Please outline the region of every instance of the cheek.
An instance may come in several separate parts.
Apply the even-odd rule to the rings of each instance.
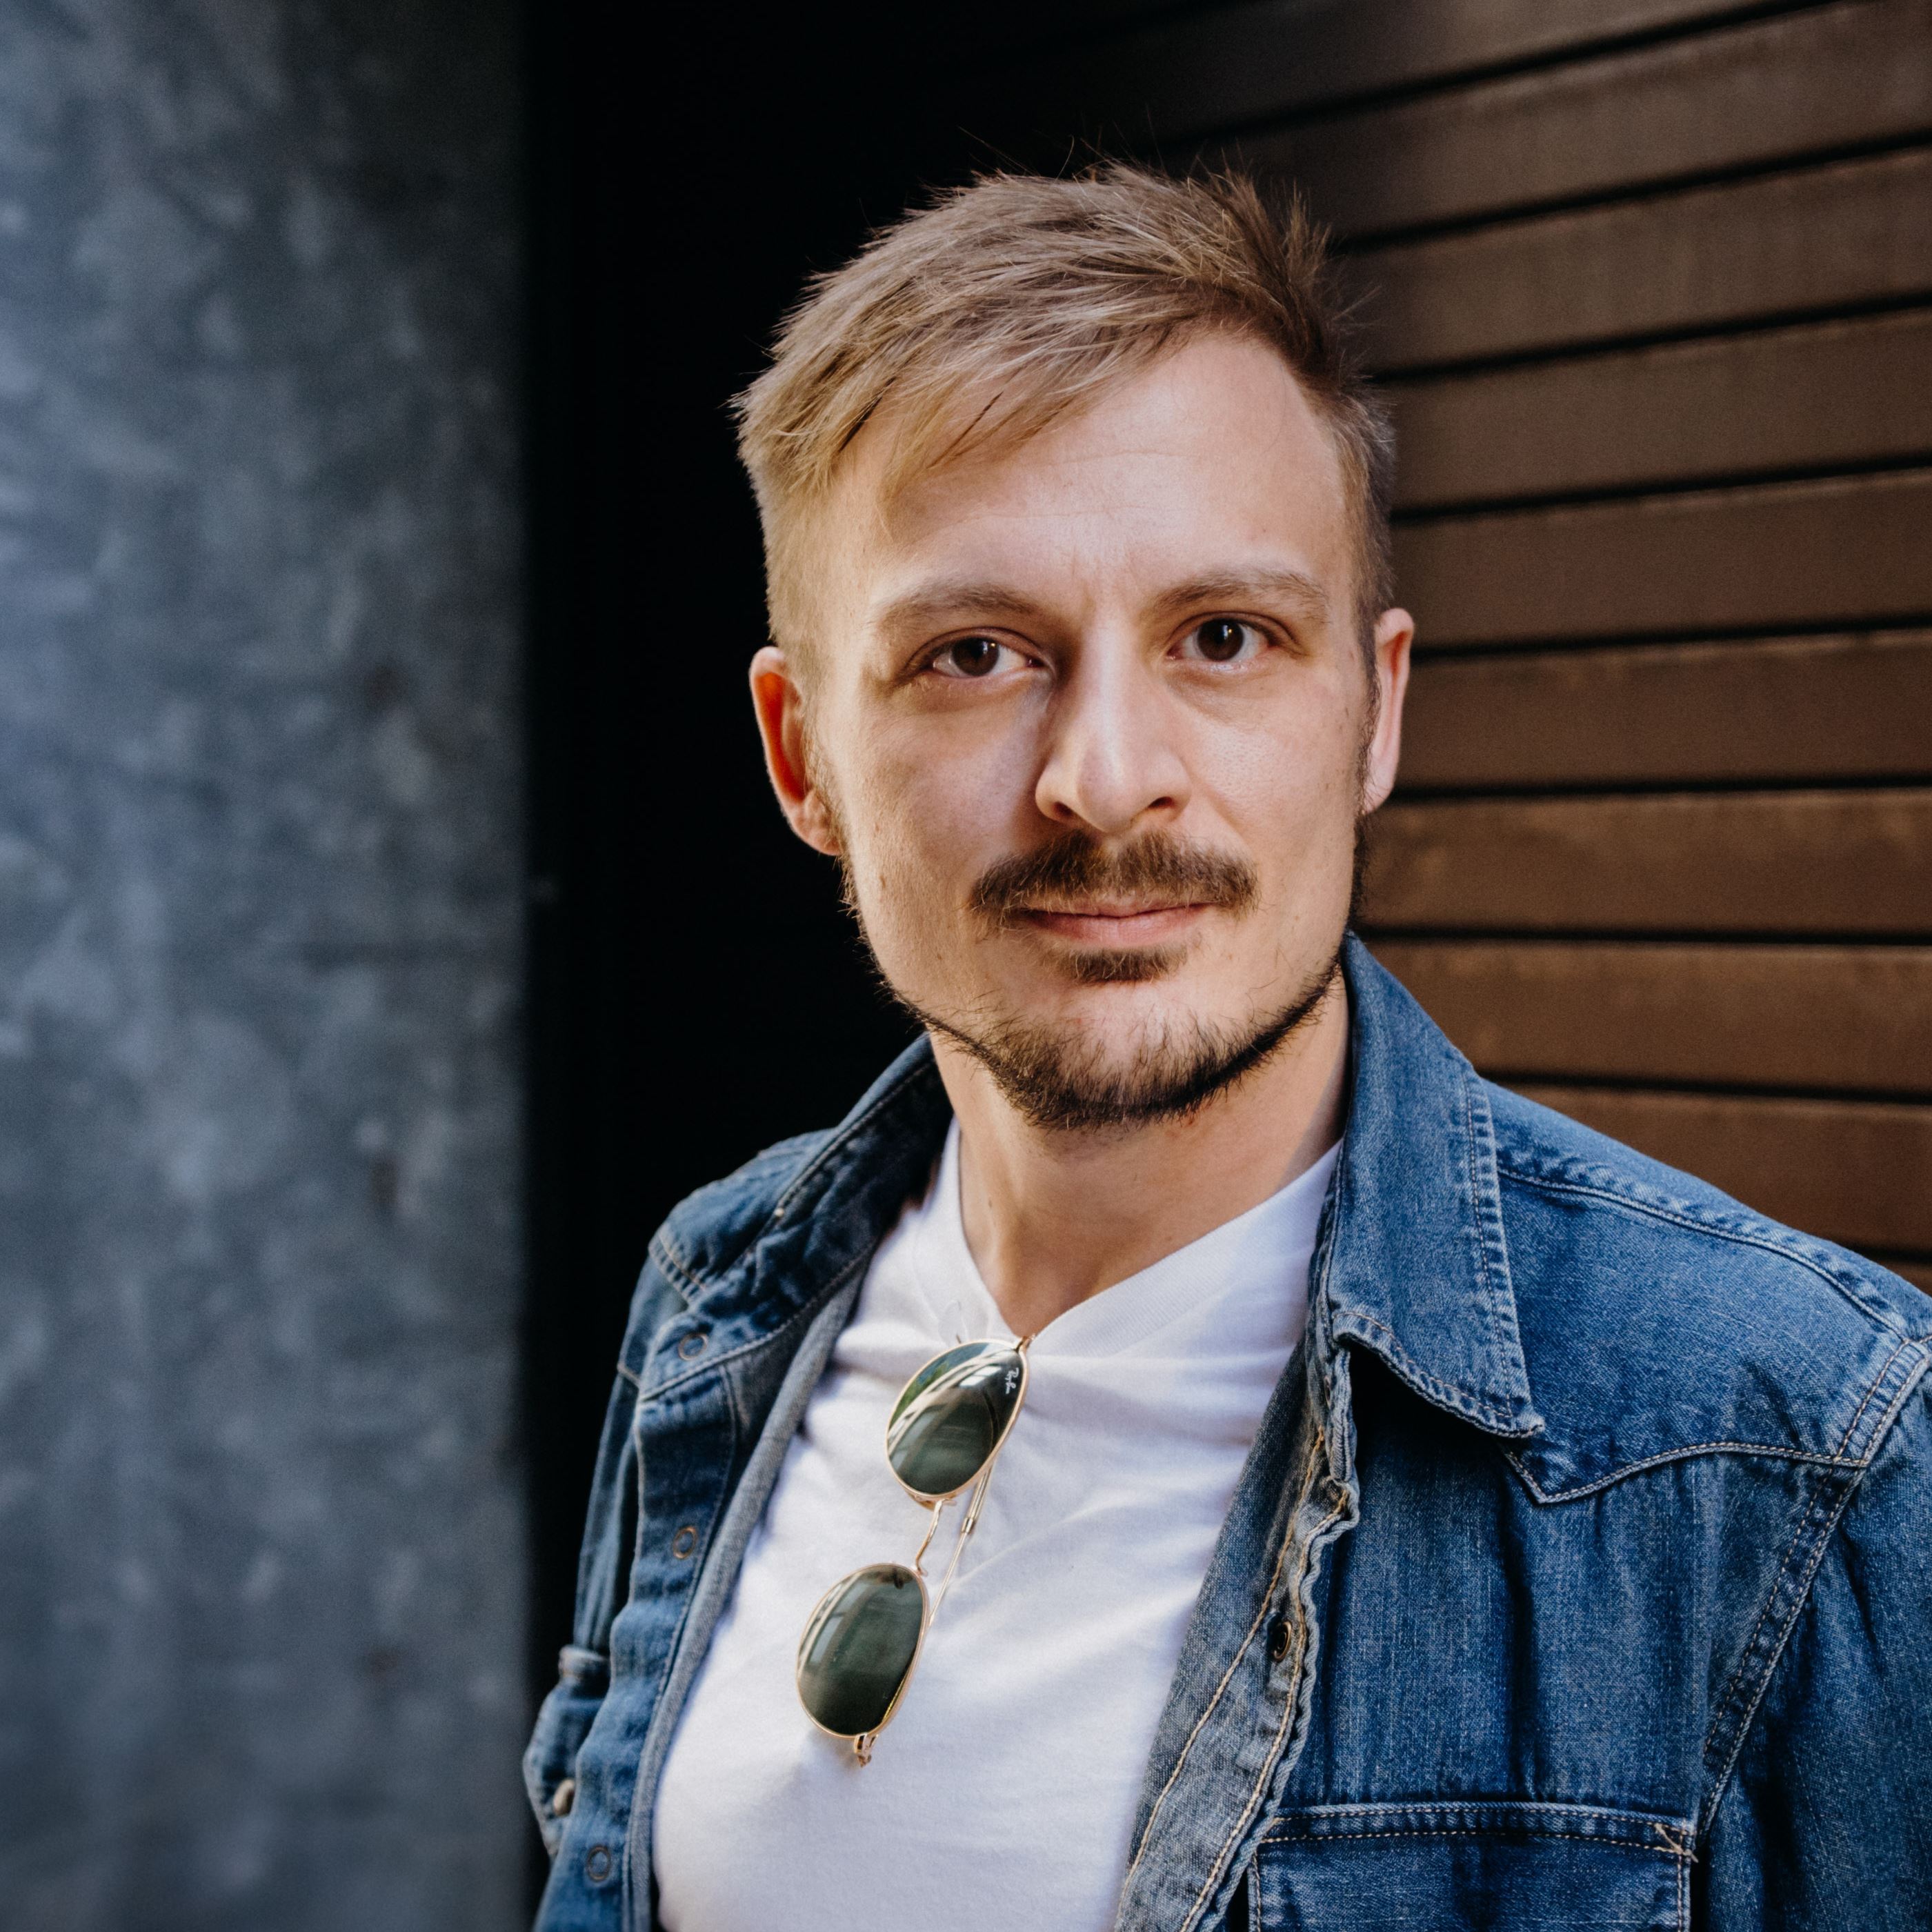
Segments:
[[[930,776],[916,765],[885,757],[863,762],[847,761],[838,774],[844,823],[842,836],[865,931],[889,979],[904,985],[928,946],[934,928],[950,918],[976,871],[972,868],[968,817],[934,795]]]
[[[1231,824],[1258,849],[1278,850],[1296,862],[1305,862],[1312,848],[1346,837],[1357,814],[1360,794],[1360,722],[1349,707],[1339,704],[1296,707],[1291,716],[1247,729],[1216,734],[1200,748],[1208,790]]]
[[[890,880],[925,900],[948,897],[962,904],[971,884],[989,865],[1015,851],[1032,809],[1033,774],[1024,748],[1006,734],[973,728],[876,733],[862,773],[855,773],[872,830],[871,842]]]

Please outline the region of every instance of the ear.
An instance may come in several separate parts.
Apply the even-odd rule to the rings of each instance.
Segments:
[[[782,808],[794,833],[815,850],[828,856],[838,856],[841,850],[836,819],[810,770],[802,689],[783,650],[768,645],[756,652],[750,669],[750,686],[768,774]]]
[[[1374,638],[1374,669],[1378,701],[1376,724],[1365,760],[1364,792],[1359,809],[1364,814],[1374,811],[1387,799],[1394,784],[1400,759],[1403,707],[1408,682],[1414,630],[1414,620],[1405,609],[1390,608],[1378,620]]]

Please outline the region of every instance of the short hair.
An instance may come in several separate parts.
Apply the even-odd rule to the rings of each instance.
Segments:
[[[1334,440],[1354,526],[1355,614],[1365,650],[1392,590],[1388,516],[1394,461],[1394,432],[1357,362],[1328,261],[1326,240],[1295,196],[1276,214],[1250,179],[1232,172],[1182,178],[1113,162],[1067,179],[1004,172],[982,176],[880,230],[846,266],[814,278],[780,328],[770,365],[736,400],[740,453],[754,488],[764,533],[771,634],[796,650],[810,638],[805,524],[830,493],[842,459],[866,424],[890,404],[893,438],[884,484],[888,493],[972,450],[1020,441],[1084,406],[1192,337],[1217,330],[1259,340],[1279,352]]]

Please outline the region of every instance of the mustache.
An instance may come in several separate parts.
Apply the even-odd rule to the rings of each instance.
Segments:
[[[1111,849],[1079,834],[1066,835],[1031,852],[998,862],[980,876],[969,896],[969,909],[996,930],[1010,927],[1026,910],[1070,899],[1149,898],[1172,903],[1204,904],[1238,912],[1252,904],[1259,890],[1255,868],[1244,860],[1186,843],[1166,832],[1154,832],[1123,848]]]

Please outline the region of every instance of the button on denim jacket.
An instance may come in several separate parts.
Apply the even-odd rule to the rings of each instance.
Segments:
[[[1267,1411],[1210,1563],[1148,1764],[1117,1923],[1136,1932],[1262,1928],[1901,1928],[1932,1924],[1931,1305],[1882,1268],[1766,1221],[1710,1189],[1481,1080],[1394,980],[1351,940],[1352,1071],[1348,1124],[1312,1264],[1307,1330]],[[650,1820],[668,1744],[791,1437],[880,1240],[928,1180],[950,1111],[928,1051],[905,1054],[836,1131],[784,1143],[681,1205],[652,1242],[619,1364],[580,1568],[576,1632],[526,1757],[527,1784],[554,1859],[542,1932],[640,1931],[653,1919]],[[865,1928],[863,1872],[854,1873],[854,1928]],[[1049,1708],[1036,1748],[1054,1749]]]

